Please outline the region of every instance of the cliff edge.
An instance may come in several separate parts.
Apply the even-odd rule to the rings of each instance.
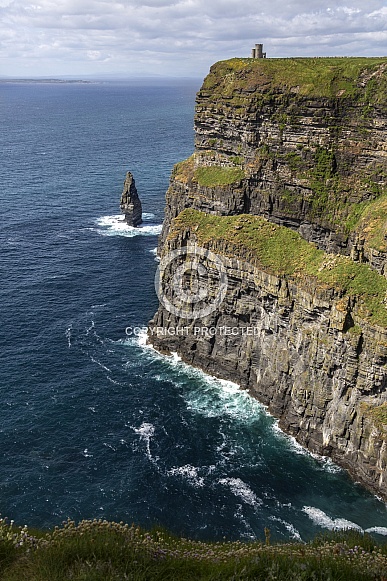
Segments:
[[[177,351],[185,361],[215,375],[235,381],[266,405],[280,421],[280,426],[313,452],[329,455],[367,487],[387,499],[387,278],[386,226],[387,222],[387,58],[321,58],[317,59],[234,59],[215,64],[198,94],[195,117],[195,153],[175,166],[166,198],[166,213],[159,246],[161,262],[158,283],[160,306],[149,328],[149,340],[163,352]]]

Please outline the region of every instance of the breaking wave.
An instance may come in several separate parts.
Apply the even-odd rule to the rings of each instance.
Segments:
[[[129,237],[129,238],[137,236],[158,236],[161,232],[162,224],[155,224],[150,221],[155,215],[148,213],[150,214],[143,214],[143,223],[137,227],[132,227],[128,225],[122,215],[106,216],[98,218],[95,222],[97,226],[96,230],[100,235],[107,236],[118,236]]]
[[[374,526],[364,529],[357,524],[344,518],[331,518],[323,511],[317,508],[304,505],[303,510],[309,517],[315,525],[332,531],[345,530],[356,530],[362,533],[374,533],[387,536],[387,527]]]

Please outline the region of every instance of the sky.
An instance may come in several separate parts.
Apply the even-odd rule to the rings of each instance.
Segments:
[[[262,42],[269,57],[314,56],[387,56],[387,0],[287,0],[124,0],[0,0],[0,77],[67,77],[110,76],[131,77],[142,76],[203,77],[214,62],[234,57],[249,57],[254,43]]]

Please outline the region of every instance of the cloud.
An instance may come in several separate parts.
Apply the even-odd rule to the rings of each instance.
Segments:
[[[235,56],[249,56],[251,46],[256,42],[264,42],[269,56],[336,55],[376,55],[384,52],[387,45],[387,10],[384,0],[354,0],[327,2],[320,0],[295,0],[285,4],[281,0],[161,0],[0,0],[0,74],[16,75],[23,74],[50,75],[114,72],[121,74],[153,73],[203,76],[214,61]]]

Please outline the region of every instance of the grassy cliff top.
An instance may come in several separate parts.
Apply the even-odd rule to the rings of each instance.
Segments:
[[[362,100],[369,103],[387,105],[387,57],[368,58],[364,57],[334,57],[320,58],[296,58],[264,59],[236,58],[216,63],[211,67],[209,75],[205,79],[201,90],[201,94],[209,92],[212,97],[221,95],[225,97],[230,96],[235,92],[280,93],[289,91],[302,95],[314,97],[344,98],[349,97]]]
[[[214,242],[230,243],[235,251],[235,257],[251,261],[269,273],[298,281],[301,287],[308,279],[313,278],[319,288],[335,289],[345,296],[359,297],[360,312],[362,317],[377,325],[387,327],[387,308],[384,302],[387,290],[387,279],[366,265],[354,262],[345,256],[327,254],[302,238],[298,233],[285,227],[278,226],[260,217],[249,215],[242,215],[221,217],[207,214],[187,208],[175,218],[168,237],[172,239],[185,229],[190,229],[201,245]]]

